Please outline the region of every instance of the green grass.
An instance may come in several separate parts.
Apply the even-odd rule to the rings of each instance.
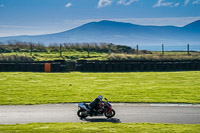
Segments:
[[[188,55],[187,51],[166,51],[165,50],[164,55]],[[200,52],[198,52],[190,51],[190,55],[197,55],[195,56],[200,55]],[[162,51],[153,51],[153,54],[162,55]]]
[[[139,55],[135,54],[111,54],[110,56],[106,56],[107,59],[112,60],[134,60],[141,61],[139,60],[152,61],[158,61],[169,60],[173,61],[174,60],[178,61],[191,60],[198,60],[200,59],[200,55],[199,53],[195,54],[192,54],[188,56],[189,55],[183,54],[167,54],[163,55],[156,53],[152,54],[137,54]]]
[[[88,58],[88,53],[85,51],[81,52],[77,51],[68,51],[66,52],[62,52],[62,57],[60,57],[60,53],[58,52],[52,52],[48,53],[42,52],[34,52],[33,51],[32,56],[30,56],[30,53],[26,52],[17,52],[7,53],[3,53],[4,56],[15,55],[24,56],[28,57],[32,57],[35,61],[42,61],[55,60],[59,60],[63,59],[68,60],[75,60],[79,59],[79,60],[83,59],[98,60],[104,60],[106,55],[107,55],[106,53],[90,52],[89,56]]]
[[[162,53],[158,51],[154,51],[153,54],[119,54],[113,53],[110,55],[107,54],[109,53],[90,52],[90,56],[88,58],[88,54],[87,51],[79,52],[81,51],[66,51],[62,52],[62,57],[60,57],[60,53],[58,52],[47,52],[49,53],[41,52],[34,52],[33,51],[32,56],[30,56],[30,53],[26,52],[18,52],[6,53],[2,53],[0,56],[0,61],[2,55],[5,56],[15,55],[22,56],[31,57],[36,61],[40,61],[57,60],[62,60],[60,59],[69,60],[109,60],[107,59],[114,60],[189,60],[200,59],[200,52],[189,52],[192,54],[189,56],[188,57],[187,52],[165,52],[165,55],[163,56],[161,55]]]
[[[112,102],[144,102],[167,103],[200,103],[200,71],[192,71],[188,72],[141,72],[119,73],[82,73],[78,72],[66,73],[46,73],[12,72],[0,72],[0,105],[39,104],[55,103],[76,102],[85,102],[92,101],[97,95],[101,94],[106,97]]]
[[[7,125],[0,125],[0,133],[19,133],[17,132],[23,133],[27,133],[31,132],[31,133],[35,132],[40,133],[49,133],[53,132],[56,133],[60,132],[73,133],[100,133],[98,132],[108,133],[106,132],[113,133],[123,132],[125,133],[129,132],[134,133],[199,133],[200,129],[200,125],[196,124],[191,125],[183,124],[160,124],[140,123],[42,123],[31,123],[33,124]]]

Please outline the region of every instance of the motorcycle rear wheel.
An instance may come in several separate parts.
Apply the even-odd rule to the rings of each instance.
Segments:
[[[115,110],[112,109],[111,112],[105,112],[105,116],[108,118],[113,118],[111,117],[115,116]]]
[[[85,110],[79,110],[78,109],[77,114],[80,118],[85,118],[89,115],[87,115],[87,111]]]

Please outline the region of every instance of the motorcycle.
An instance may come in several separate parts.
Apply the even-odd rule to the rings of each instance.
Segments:
[[[104,117],[111,118],[115,115],[115,110],[113,109],[112,108],[111,102],[110,104],[106,98],[103,98],[107,101],[104,101],[100,102],[97,108],[93,110],[90,110],[89,105],[85,103],[78,103],[78,108],[77,115],[81,118],[86,118],[88,116],[101,116],[105,115],[106,116]]]

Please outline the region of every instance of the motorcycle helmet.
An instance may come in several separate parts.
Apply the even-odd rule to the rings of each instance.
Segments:
[[[103,97],[104,96],[100,95],[97,97],[101,102],[103,98]]]

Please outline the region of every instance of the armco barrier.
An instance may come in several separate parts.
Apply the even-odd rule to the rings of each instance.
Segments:
[[[66,71],[66,68],[65,61],[60,60],[58,61],[47,61],[35,62],[13,63],[4,62],[0,62],[0,72],[14,72],[18,71],[23,72],[61,72]]]
[[[89,60],[78,60],[76,64],[76,71],[101,72],[117,72],[142,71],[179,71],[196,70],[200,70],[200,60],[186,61],[107,61]]]
[[[200,70],[200,60],[188,61],[108,61],[88,60],[68,61],[67,62],[63,60],[58,60],[60,61],[49,61],[37,62],[17,63],[6,63],[0,62],[0,72],[20,71],[23,72],[62,72],[73,71],[92,72],[121,72],[142,71],[181,71],[196,70]]]

